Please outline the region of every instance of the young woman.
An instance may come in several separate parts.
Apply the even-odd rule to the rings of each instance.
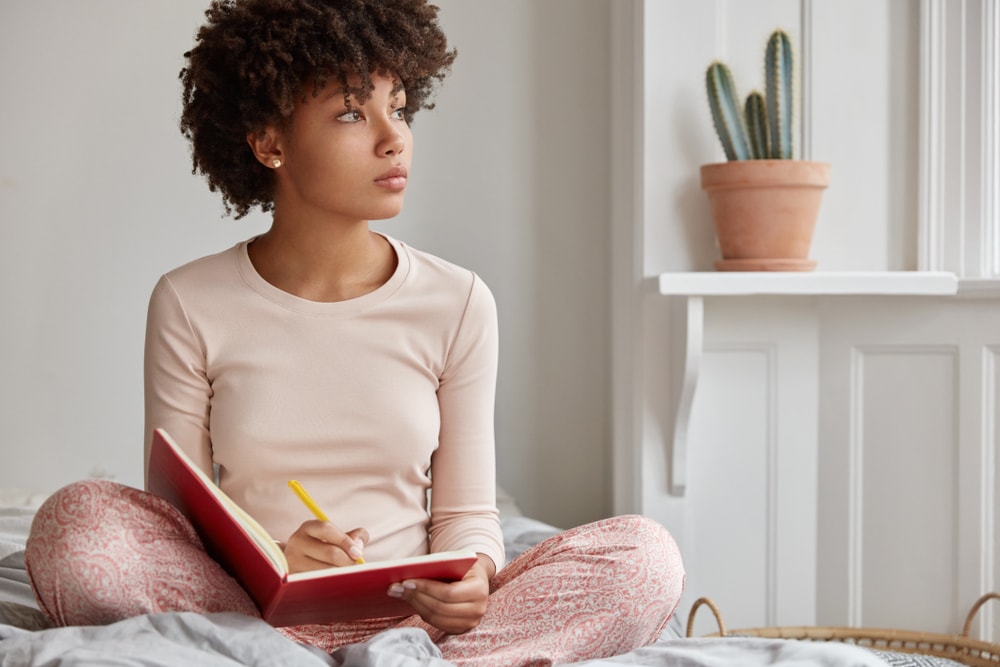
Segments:
[[[148,312],[145,367],[147,454],[153,428],[163,428],[238,503],[278,538],[294,571],[458,549],[476,550],[479,560],[461,582],[403,581],[385,591],[410,603],[413,616],[281,629],[286,635],[329,651],[391,627],[416,626],[428,631],[446,659],[468,666],[563,663],[621,653],[650,642],[662,631],[680,598],[684,572],[676,546],[662,526],[641,517],[618,517],[567,531],[522,554],[506,567],[495,501],[493,416],[497,358],[497,313],[491,292],[475,274],[370,230],[369,221],[394,217],[401,209],[414,148],[409,124],[418,109],[431,107],[431,94],[456,57],[437,24],[437,8],[418,0],[215,0],[181,74],[184,88],[182,131],[191,143],[194,167],[239,218],[256,206],[274,215],[268,232],[167,273],[154,288]],[[172,506],[151,494],[111,483],[83,482],[64,488],[47,501],[36,518],[25,559],[42,609],[59,624],[102,623],[144,613],[180,610],[258,613],[244,591],[207,556],[189,524]],[[286,485],[292,477],[302,481],[333,521],[313,520]]]

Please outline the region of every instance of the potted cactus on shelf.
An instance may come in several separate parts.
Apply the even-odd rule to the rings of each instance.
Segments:
[[[708,196],[722,258],[714,264],[718,270],[743,271],[809,271],[817,264],[808,257],[823,191],[829,184],[830,164],[794,159],[793,127],[794,101],[794,61],[789,37],[783,30],[775,30],[769,38],[765,54],[765,94],[752,90],[743,105],[739,104],[732,75],[725,64],[717,61],[710,64],[706,73],[706,85],[713,122],[727,159],[723,162],[701,166],[701,184]]]

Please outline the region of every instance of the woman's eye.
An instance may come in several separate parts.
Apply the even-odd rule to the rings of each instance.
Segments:
[[[356,110],[350,110],[337,117],[337,120],[344,122],[357,122],[361,120],[361,115],[360,111]]]
[[[400,107],[392,110],[392,117],[399,120],[405,120],[405,107]]]

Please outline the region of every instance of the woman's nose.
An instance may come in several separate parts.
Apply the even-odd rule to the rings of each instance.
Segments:
[[[380,155],[389,156],[398,155],[404,151],[406,142],[403,133],[391,122],[386,124],[383,136],[380,141],[377,151]]]

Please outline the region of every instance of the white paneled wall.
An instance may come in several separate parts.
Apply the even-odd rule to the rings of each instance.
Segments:
[[[845,622],[870,626],[890,623],[918,629],[959,631],[970,604],[980,593],[997,588],[996,478],[997,352],[1000,348],[1000,300],[955,299],[831,300],[821,311],[823,338],[821,353],[823,392],[820,420],[821,462],[819,533],[819,618],[824,622]],[[992,628],[988,607],[981,618],[983,628]]]
[[[948,269],[967,277],[1000,277],[1000,92],[1000,8],[995,0],[921,0],[920,90],[920,179],[918,192],[920,231],[920,269]]]
[[[998,10],[991,0],[919,1],[804,0],[751,3],[647,0],[614,9],[618,42],[632,25],[639,45],[614,51],[618,80],[632,81],[637,102],[615,158],[638,171],[636,187],[616,189],[615,210],[626,222],[614,233],[613,292],[619,314],[632,315],[614,329],[616,510],[644,512],[663,521],[678,539],[689,571],[682,612],[703,594],[720,604],[728,626],[855,624],[957,633],[977,596],[1000,585],[997,503],[1000,323],[1000,282],[966,279],[991,277],[997,232],[998,92]],[[947,270],[962,278],[957,295],[789,294],[687,297],[656,294],[657,277],[664,272],[710,271],[716,252],[708,209],[696,175],[699,165],[720,159],[703,92],[703,70],[714,57],[729,61],[742,93],[760,73],[759,64],[766,35],[776,26],[786,27],[801,48],[801,155],[834,164],[812,250],[822,272]],[[996,639],[998,613],[987,605],[974,628],[980,636]],[[699,619],[695,633],[713,631],[711,619]]]
[[[704,353],[688,436],[688,483],[684,498],[690,544],[683,552],[689,565],[691,594],[708,594],[724,609],[728,624],[743,628],[750,624],[792,624],[811,617],[815,608],[814,585],[816,578],[816,411],[817,407],[816,356],[815,320],[810,300],[798,301],[721,298],[706,301]]]
[[[705,299],[704,348],[687,439],[687,483],[683,496],[671,499],[682,506],[681,539],[690,574],[687,598],[708,595],[719,603],[732,627],[783,624],[857,625],[958,633],[974,599],[998,586],[997,431],[1000,336],[1000,299],[956,297],[817,296],[715,297]],[[996,638],[995,610],[981,610],[976,631]]]

